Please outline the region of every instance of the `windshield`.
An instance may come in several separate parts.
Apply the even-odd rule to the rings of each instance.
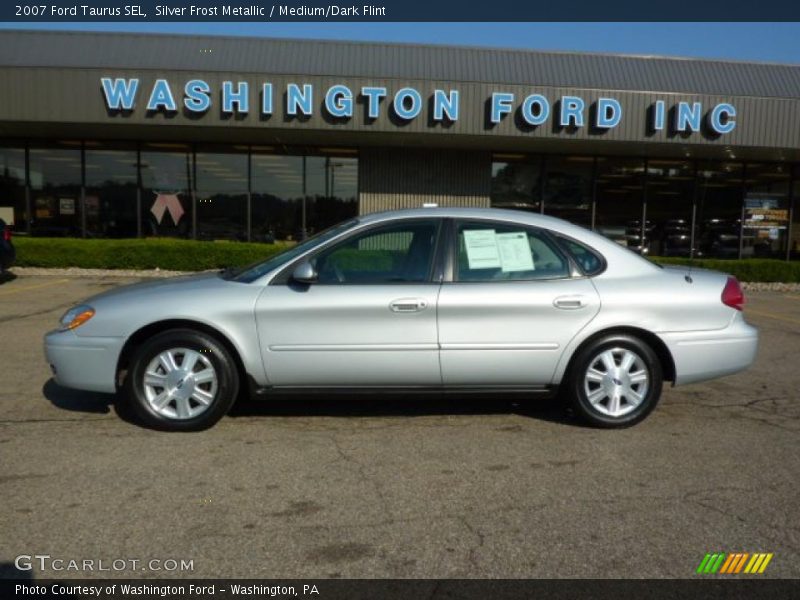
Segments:
[[[284,265],[312,248],[333,238],[356,225],[359,220],[353,219],[331,227],[284,251],[274,255],[267,259],[232,271],[224,275],[224,279],[244,283],[250,283],[271,271]]]

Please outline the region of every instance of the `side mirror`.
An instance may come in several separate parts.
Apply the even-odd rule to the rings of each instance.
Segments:
[[[292,280],[296,282],[308,284],[316,282],[318,278],[318,274],[310,262],[304,261],[295,268],[292,274]]]

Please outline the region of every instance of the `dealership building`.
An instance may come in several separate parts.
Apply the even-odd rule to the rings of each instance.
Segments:
[[[514,208],[557,216],[595,229],[636,250],[654,255],[799,258],[800,246],[800,66],[637,56],[541,52],[463,47],[141,34],[8,31],[0,33],[0,215],[19,234],[42,236],[129,237],[174,236],[207,240],[250,240],[297,239],[358,214],[425,205]]]

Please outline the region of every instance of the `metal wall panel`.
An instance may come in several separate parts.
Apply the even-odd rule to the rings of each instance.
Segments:
[[[800,98],[800,66],[654,57],[524,51],[519,50],[327,41],[283,40],[257,38],[81,32],[0,31],[0,66],[33,67],[172,70],[312,75],[519,84],[540,86],[742,96]]]
[[[440,206],[485,207],[490,206],[491,164],[491,155],[483,152],[444,152],[395,148],[369,148],[361,151],[359,159],[359,208],[361,214],[406,208],[420,208],[427,202],[436,203]]]

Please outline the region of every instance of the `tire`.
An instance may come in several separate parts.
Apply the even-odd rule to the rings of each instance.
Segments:
[[[158,334],[139,347],[134,353],[124,386],[128,402],[133,413],[147,425],[156,429],[171,431],[196,431],[210,428],[229,411],[238,394],[240,382],[237,367],[229,351],[213,337],[193,329],[173,329]]]
[[[580,350],[571,364],[565,390],[576,414],[591,425],[603,428],[619,428],[631,426],[643,420],[655,407],[660,399],[663,381],[663,371],[659,359],[650,346],[637,337],[624,334],[611,334],[592,341]]]

